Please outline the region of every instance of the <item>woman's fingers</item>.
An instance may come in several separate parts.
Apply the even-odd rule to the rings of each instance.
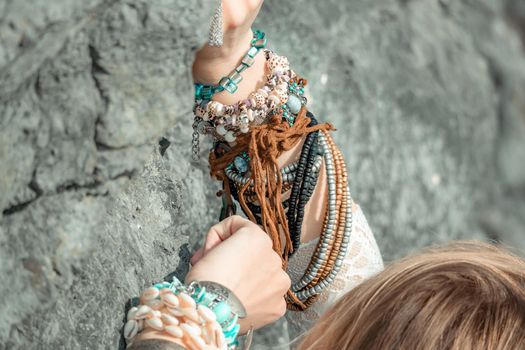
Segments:
[[[191,265],[195,265],[204,255],[204,247],[201,247],[194,253],[190,260]]]
[[[233,234],[243,228],[248,228],[253,226],[254,224],[248,220],[241,217],[242,216],[235,215],[225,219],[217,224],[211,227],[206,236],[206,240],[204,244],[203,254],[205,254],[219,244],[227,239]]]
[[[235,215],[225,219],[217,224],[211,227],[206,236],[204,244],[194,253],[190,261],[193,266],[208,252],[227,239],[233,234],[241,229],[253,227],[253,223],[237,215]]]
[[[241,323],[243,333],[252,326],[256,329],[274,321],[283,315],[286,309],[284,296],[291,283],[289,276],[283,271],[281,257],[272,249],[272,241],[260,227],[240,217],[232,217],[213,227],[209,233],[210,242],[220,242],[215,247],[207,252],[203,248],[202,257],[193,266],[186,277],[186,282],[197,281],[215,281],[227,287],[241,300],[247,311],[247,316]],[[196,252],[196,258],[200,257],[202,253]],[[209,247],[214,245],[209,243]]]

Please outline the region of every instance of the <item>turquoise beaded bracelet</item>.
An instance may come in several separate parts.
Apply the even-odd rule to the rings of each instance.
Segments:
[[[238,88],[238,84],[242,81],[243,77],[240,74],[253,65],[256,56],[260,51],[266,47],[267,41],[265,37],[265,33],[259,30],[254,30],[253,37],[250,48],[242,58],[241,62],[229,75],[222,77],[217,85],[206,85],[198,83],[195,83],[195,100],[210,100],[214,94],[223,91],[227,91],[232,94],[236,92]]]

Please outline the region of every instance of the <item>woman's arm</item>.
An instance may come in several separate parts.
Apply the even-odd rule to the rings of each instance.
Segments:
[[[222,77],[227,75],[239,65],[241,59],[248,49],[253,35],[251,27],[262,5],[263,0],[223,0],[223,19],[224,41],[223,45],[218,47],[207,44],[197,52],[193,68],[193,73],[195,82],[206,84],[216,84]],[[304,222],[301,233],[302,241],[307,242],[319,237],[322,227],[324,215],[326,211],[326,173],[322,167],[315,190],[305,208]],[[246,99],[251,92],[256,90],[263,85],[266,73],[264,55],[260,54],[255,57],[255,63],[242,73],[243,79],[238,85],[238,89],[233,95],[225,90],[214,95],[213,99],[224,104],[232,104],[240,100]],[[279,167],[283,167],[298,160],[303,142],[299,142],[296,146],[282,154],[279,158]]]
[[[235,211],[232,198],[236,199],[251,220],[260,224],[271,238],[276,251],[282,254],[283,264],[292,277],[293,286],[287,295],[289,310],[303,310],[329,305],[334,298],[323,298],[322,291],[338,296],[350,285],[345,282],[346,276],[357,277],[359,269],[349,257],[357,256],[362,252],[369,255],[380,256],[371,232],[367,231],[372,239],[357,242],[351,237],[358,237],[359,226],[352,218],[357,212],[350,194],[345,159],[329,131],[333,127],[328,123],[318,122],[313,114],[307,111],[304,92],[305,80],[291,69],[287,58],[265,49],[266,40],[263,32],[249,30],[262,1],[233,1],[251,6],[228,7],[233,0],[225,0],[225,47],[205,46],[197,55],[194,67],[196,85],[195,121],[194,127],[199,133],[212,135],[217,142],[210,156],[211,174],[223,182],[223,217]],[[208,239],[204,246],[194,257],[195,262],[215,245]],[[366,271],[379,269],[381,264],[365,263]],[[237,11],[234,16],[229,11]]]
[[[285,295],[290,286],[290,280],[287,274],[282,270],[281,259],[273,250],[270,238],[255,224],[238,216],[232,216],[212,227],[207,235],[215,243],[214,247],[191,268],[185,280],[188,286],[194,281],[205,283],[211,282],[225,287],[239,299],[246,312],[246,317],[238,320],[241,335],[251,329],[256,329],[275,321],[284,315],[286,308]],[[162,296],[166,287],[150,287],[141,295],[141,305],[128,312],[128,321],[124,329],[124,335],[133,350],[146,349],[172,350],[187,344],[189,335],[181,324],[183,319],[173,320],[177,313],[193,308],[195,314],[202,305],[192,302],[190,307],[179,298],[174,307],[174,301]],[[137,330],[137,321],[145,321],[137,315],[144,312],[151,313],[151,317],[147,317],[144,329]],[[148,293],[154,292],[153,300],[147,298]],[[159,319],[153,323],[151,318]],[[204,330],[207,326],[203,326],[202,335]],[[169,329],[173,325],[176,329]]]
[[[263,0],[223,0],[223,27],[224,37],[222,46],[211,46],[207,43],[197,52],[193,67],[193,74],[195,82],[206,84],[216,84],[222,77],[227,75],[239,65],[241,59],[249,48],[253,35],[251,27],[262,5]],[[224,91],[214,95],[214,99],[224,104],[231,104],[248,97],[249,93],[253,91],[262,84],[265,72],[264,55],[257,55],[254,64],[242,74],[243,80],[238,85],[238,90],[233,94]]]

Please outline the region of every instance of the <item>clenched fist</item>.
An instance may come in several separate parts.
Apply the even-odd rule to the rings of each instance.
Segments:
[[[284,297],[291,284],[289,277],[282,269],[282,262],[278,254],[273,251],[271,240],[261,228],[253,223],[239,216],[232,216],[213,226],[208,232],[204,246],[196,252],[192,259],[193,267],[185,278],[188,283],[194,280],[199,281],[214,281],[227,287],[240,299],[247,311],[247,318],[240,320],[241,332],[246,332],[252,326],[256,329],[273,322],[283,316],[286,310],[286,303]]]

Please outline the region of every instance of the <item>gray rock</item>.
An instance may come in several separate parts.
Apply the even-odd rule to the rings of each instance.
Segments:
[[[14,60],[20,55],[24,54],[29,49],[34,49],[42,40],[46,33],[50,30],[50,26],[59,26],[65,22],[74,23],[74,19],[81,19],[86,12],[95,10],[97,6],[103,4],[103,0],[78,0],[62,2],[53,2],[38,0],[26,0],[22,1],[8,0],[2,0],[0,3],[0,11],[1,15],[0,20],[0,67]],[[38,59],[36,56],[32,59]]]
[[[184,264],[179,265],[179,259],[188,260],[188,237],[190,230],[172,226],[181,211],[180,184],[166,169],[163,161],[157,154],[146,164],[144,172],[131,182],[127,190],[115,197],[93,194],[89,190],[67,191],[61,195],[45,196],[32,203],[17,215],[9,215],[4,220],[2,238],[9,238],[9,242],[2,242],[2,255],[7,262],[2,268],[11,272],[0,288],[2,295],[11,296],[2,300],[1,341],[8,348],[105,349],[118,347],[127,299],[139,295],[140,290],[174,272],[182,279],[185,274]]]
[[[194,51],[206,39],[207,25],[213,9],[204,1],[193,1],[190,7],[185,1],[158,0],[154,1],[97,1],[48,4],[34,1],[22,4],[11,1],[1,4],[0,34],[0,126],[0,207],[3,213],[0,229],[1,272],[4,280],[0,287],[2,314],[0,318],[0,349],[106,349],[124,346],[120,334],[127,300],[146,286],[174,272],[181,278],[185,275],[190,252],[189,235],[195,233],[189,220],[185,225],[177,224],[183,211],[182,182],[167,169],[175,166],[159,155],[158,137],[191,107],[191,61]]]
[[[108,11],[102,16],[99,27],[91,31],[92,42],[90,48],[94,66],[94,77],[105,103],[105,109],[97,122],[96,142],[103,147],[115,148],[143,144],[161,134],[175,122],[176,118],[192,109],[192,99],[179,99],[172,96],[188,96],[188,87],[192,85],[191,74],[179,74],[191,67],[192,57],[184,48],[197,48],[203,41],[195,37],[194,28],[201,23],[185,26],[179,24],[176,31],[172,28],[179,20],[187,18],[197,18],[198,2],[189,8],[184,1],[159,1],[156,7],[149,6],[147,1],[124,1],[116,11]]]
[[[54,4],[48,10],[57,16],[34,17],[31,26],[25,27],[28,7],[10,1],[5,5],[6,14],[0,22],[0,26],[18,29],[21,36],[31,36],[40,38],[20,52],[14,43],[7,41],[2,43],[10,53],[16,51],[17,57],[1,66],[0,111],[2,122],[0,149],[5,164],[0,171],[1,209],[11,211],[42,194],[51,194],[68,187],[93,186],[120,175],[139,169],[149,153],[143,146],[160,136],[182,114],[191,110],[191,78],[190,69],[193,52],[206,38],[208,12],[204,1],[193,2],[192,6],[187,6],[184,1],[160,0],[152,2],[127,1],[87,2],[66,8],[63,17],[52,11]],[[131,155],[122,169],[105,160],[109,154]]]

